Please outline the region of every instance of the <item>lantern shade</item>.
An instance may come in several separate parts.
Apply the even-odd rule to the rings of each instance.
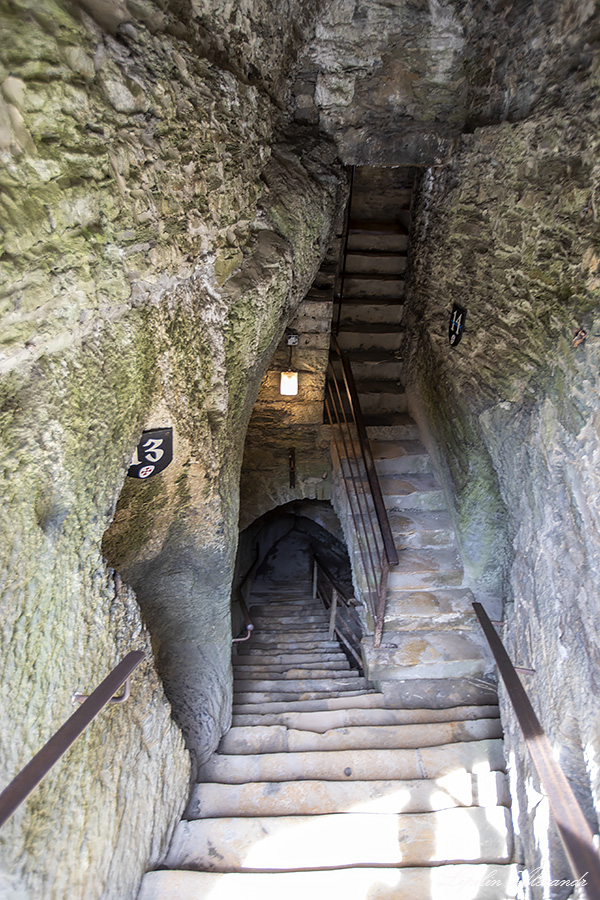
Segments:
[[[298,373],[294,371],[288,372],[281,372],[280,385],[280,394],[287,396],[294,396],[298,394]]]

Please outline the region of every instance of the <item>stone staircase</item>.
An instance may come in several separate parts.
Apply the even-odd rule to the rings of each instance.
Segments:
[[[341,896],[348,900],[456,900],[502,900],[514,897],[515,871],[500,723],[496,703],[458,704],[444,708],[407,708],[399,701],[391,702],[350,665],[339,644],[328,639],[328,616],[306,589],[296,587],[255,598],[252,615],[257,627],[250,642],[240,645],[234,659],[234,702],[232,727],[200,774],[201,783],[194,787],[184,821],[177,826],[163,870],[146,874],[138,900],[196,900],[200,898],[262,900]]]

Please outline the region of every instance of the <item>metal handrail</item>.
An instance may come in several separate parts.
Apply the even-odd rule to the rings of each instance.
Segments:
[[[343,390],[330,361],[328,372],[327,394],[325,407],[329,422],[332,427],[332,438],[338,458],[348,498],[349,507],[358,541],[358,546],[366,582],[366,597],[374,622],[374,647],[380,646],[384,623],[389,567],[397,565],[399,561],[369,441],[351,366],[336,340],[333,336],[331,342],[332,348],[341,361],[343,382]],[[360,467],[361,460],[364,467],[364,476]],[[340,441],[336,436],[337,426]],[[376,523],[372,520],[375,511]]]
[[[0,827],[6,823],[17,809],[98,714],[111,700],[119,689],[129,678],[146,656],[142,651],[131,651],[111,672],[82,704],[0,794]]]
[[[238,600],[246,628],[247,633],[244,637],[240,637],[232,639],[232,643],[237,643],[249,640],[255,627],[250,616],[248,608],[243,595],[242,585],[238,592]]]
[[[328,569],[314,552],[312,556],[313,568],[313,599],[319,595],[330,612],[329,633],[329,639],[333,639],[333,633],[337,634],[338,639],[355,659],[360,669],[365,668],[360,653],[360,638],[352,634],[352,628],[338,618],[338,600],[349,613],[353,608],[350,598],[344,591]],[[327,607],[326,594],[319,589],[319,571],[331,585],[332,593],[329,607]],[[346,624],[348,632],[344,633],[344,624]],[[353,646],[352,637],[354,637],[356,646]]]
[[[475,601],[472,605],[487,639],[522,731],[531,759],[547,797],[569,863],[577,881],[583,888],[589,900],[597,900],[600,896],[600,858],[594,846],[592,831],[579,805],[571,787],[561,767],[554,757],[552,747],[536,715],[526,692],[509,657],[484,608]]]

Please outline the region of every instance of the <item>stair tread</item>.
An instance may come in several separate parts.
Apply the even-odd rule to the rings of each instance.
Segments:
[[[456,807],[510,805],[508,777],[500,772],[476,773],[461,772],[436,779],[381,781],[296,781],[272,783],[266,782],[252,782],[241,784],[200,783],[194,786],[185,815],[185,819],[212,818],[226,816],[250,816],[320,815],[330,812],[353,814],[357,812],[382,813],[401,813],[424,812]]]
[[[309,817],[286,816],[278,817],[229,817],[183,821],[177,825],[169,851],[163,865],[169,868],[200,866],[207,871],[219,871],[251,869],[280,870],[353,865],[360,864],[417,865],[459,862],[509,863],[512,857],[512,836],[509,811],[504,806],[451,808],[428,813],[398,814],[380,813],[375,822],[369,813],[335,813]]]
[[[332,728],[323,733],[290,728],[285,725],[259,725],[233,726],[221,739],[217,752],[227,754],[314,752],[334,750],[415,749],[430,746],[437,746],[465,741],[482,740],[501,737],[502,729],[498,718],[488,719],[479,718],[455,722],[402,724],[398,725],[356,725]]]
[[[457,771],[473,772],[484,763],[492,771],[504,771],[503,741],[499,739],[480,740],[419,749],[353,750],[252,754],[240,756],[216,754],[198,770],[200,780],[210,782],[244,783],[249,781],[330,780],[379,780],[435,778]]]
[[[441,865],[433,869],[422,867],[408,867],[346,868],[327,871],[311,871],[287,873],[232,873],[224,874],[169,870],[150,872],[144,876],[138,900],[196,900],[200,897],[218,896],[219,900],[279,900],[284,896],[294,900],[301,897],[341,897],[348,900],[396,900],[412,897],[419,900],[456,900],[460,897],[476,896],[478,900],[512,900],[516,897],[518,870],[515,864],[502,865],[496,864]]]

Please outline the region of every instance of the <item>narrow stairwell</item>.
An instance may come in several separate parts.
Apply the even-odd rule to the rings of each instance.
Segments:
[[[445,709],[406,708],[388,701],[351,666],[337,642],[328,640],[328,615],[306,588],[253,597],[254,638],[234,655],[234,702],[232,727],[200,774],[201,782],[194,788],[185,818],[177,827],[163,870],[146,874],[138,900],[196,900],[201,897],[262,899],[341,896],[349,900],[456,900],[501,900],[514,896],[515,868],[513,864],[508,791],[497,705],[458,705]]]

